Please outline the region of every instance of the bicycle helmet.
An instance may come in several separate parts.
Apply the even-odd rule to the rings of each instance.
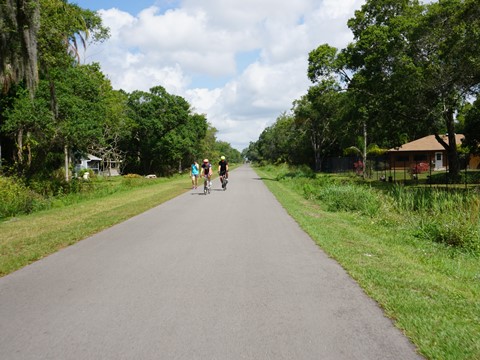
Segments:
[[[221,156],[221,160],[225,160],[225,156]]]
[[[204,159],[203,161],[204,163],[208,163],[210,161],[208,159]]]

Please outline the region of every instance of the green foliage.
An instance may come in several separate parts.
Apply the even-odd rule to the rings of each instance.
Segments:
[[[480,252],[480,233],[478,223],[473,223],[467,219],[461,216],[453,216],[450,212],[449,215],[436,217],[424,216],[420,221],[417,228],[414,232],[415,235],[424,240],[435,242],[462,249],[479,254]]]
[[[209,127],[205,115],[193,113],[190,105],[184,98],[170,94],[161,86],[152,87],[149,92],[135,91],[131,94],[113,90],[110,82],[101,71],[98,64],[82,65],[80,61],[79,50],[90,44],[108,39],[108,29],[103,26],[100,14],[64,0],[47,0],[29,1],[23,0],[0,6],[6,12],[0,16],[0,28],[10,32],[6,38],[10,43],[1,40],[0,69],[0,82],[6,89],[23,78],[27,78],[29,91],[34,81],[23,73],[27,63],[32,71],[38,58],[30,58],[38,50],[38,56],[40,80],[35,92],[26,91],[23,84],[12,86],[8,94],[0,94],[0,127],[3,155],[2,168],[23,177],[40,191],[48,196],[76,191],[66,184],[52,175],[60,166],[64,166],[64,178],[68,180],[72,167],[68,162],[74,155],[91,153],[103,159],[107,165],[113,163],[122,165],[121,170],[143,174],[172,174],[193,160],[208,156],[214,160],[224,154],[232,162],[242,162],[241,154],[227,143],[217,141],[215,137],[216,129]],[[13,54],[18,63],[13,64],[16,78],[5,78],[5,54]],[[22,37],[15,33],[20,30],[32,35],[31,44],[20,44]],[[20,16],[27,15],[19,24],[15,24],[15,10]],[[39,8],[40,20],[36,18]]]
[[[275,173],[277,181],[288,182],[291,187],[303,195],[305,199],[317,202],[328,211],[356,213],[386,224],[399,221],[405,224],[415,236],[429,242],[433,242],[447,245],[463,251],[468,251],[480,254],[480,200],[477,193],[462,191],[449,191],[432,188],[410,188],[403,186],[388,187],[383,190],[376,189],[357,182],[356,178],[352,178],[314,173],[309,167],[292,167],[284,164],[280,166],[271,165],[264,167],[265,171]]]
[[[31,190],[21,183],[13,179],[0,176],[0,219],[3,218],[15,216],[21,214],[29,213],[37,209],[42,208],[45,204],[45,199]]]
[[[256,162],[262,161],[267,163],[278,164],[287,162],[293,165],[308,164],[313,163],[312,147],[308,139],[308,135],[304,128],[300,127],[295,120],[295,117],[284,113],[277,118],[276,122],[261,133],[258,141],[254,143],[250,143],[249,147],[244,152],[244,156],[250,160]]]
[[[338,184],[315,186],[311,184],[307,184],[304,188],[304,197],[317,200],[325,204],[328,211],[339,211],[356,212],[371,217],[376,216],[382,207],[380,196],[376,191],[370,188],[351,184],[342,185]]]
[[[434,2],[422,4],[417,1],[403,1],[399,2],[372,0],[366,2],[348,23],[354,34],[356,40],[345,51],[348,68],[355,72],[350,89],[361,95],[357,97],[357,104],[363,104],[368,111],[369,132],[380,139],[388,138],[390,133],[398,138],[402,131],[408,131],[410,138],[416,138],[429,133],[446,132],[452,136],[456,131],[455,113],[461,110],[471,94],[477,93],[480,79],[480,64],[477,59],[480,52],[479,46],[480,22],[474,14],[478,14],[480,10],[479,2],[457,0]],[[459,162],[456,149],[452,148],[449,152],[449,171],[452,178],[458,178]]]
[[[128,160],[127,170],[144,174],[153,173],[171,174],[178,168],[180,162],[189,163],[195,154],[195,147],[199,140],[205,137],[207,133],[207,123],[205,115],[193,114],[187,101],[182,97],[170,94],[161,86],[152,87],[149,92],[135,91],[129,95],[128,103],[130,110],[130,117],[134,123],[131,135],[124,149],[128,153],[127,162]]]
[[[337,72],[341,69],[342,65],[338,57],[338,50],[334,47],[332,47],[327,44],[322,44],[317,48],[309,53],[308,64],[309,62],[308,71],[308,77],[310,81],[314,83],[322,80],[327,78],[331,78],[333,74]]]
[[[470,152],[476,154],[480,154],[480,97],[477,97],[473,105],[468,111],[465,116],[465,139],[464,146],[469,149]]]
[[[480,252],[480,200],[477,194],[460,191],[450,191],[428,188],[412,189],[396,186],[389,191],[394,206],[406,216],[415,234],[422,239],[436,242],[476,252]]]
[[[38,82],[37,36],[40,25],[39,17],[40,13],[40,8],[38,0],[19,0],[15,1],[0,1],[0,89],[5,93],[13,84],[20,83],[23,79],[32,94]]]
[[[286,164],[284,164],[276,169],[280,169],[276,178],[277,180],[281,180],[289,178],[300,179],[315,179],[316,175],[314,171],[309,167],[305,165],[295,166],[289,166]]]
[[[135,179],[142,178],[142,176],[138,174],[134,174],[130,173],[123,176],[124,179]]]
[[[29,180],[28,184],[24,184],[21,180],[9,177],[0,177],[0,219],[38,211],[51,209],[79,203],[88,199],[96,198],[95,199],[131,189],[161,183],[169,180],[165,178],[147,179],[140,175],[136,174],[129,174],[121,177],[109,178],[105,178],[92,175],[88,182],[81,178],[75,178],[68,182],[65,181],[63,169],[59,169],[51,179],[47,180],[40,178],[33,178]]]

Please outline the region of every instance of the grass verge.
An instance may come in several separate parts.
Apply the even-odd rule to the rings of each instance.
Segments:
[[[480,359],[480,260],[477,255],[451,248],[442,244],[426,241],[413,236],[411,232],[402,222],[391,218],[387,221],[358,212],[328,211],[326,204],[305,197],[305,186],[298,186],[298,179],[279,177],[278,170],[270,168],[256,168],[261,178],[273,180],[264,182],[289,213],[326,253],[337,261],[360,285],[369,296],[378,302],[385,312],[417,347],[419,352],[428,359]]]
[[[18,269],[111,226],[143,212],[183,193],[191,188],[189,177],[185,175],[181,177],[177,176],[169,179],[136,179],[132,181],[143,182],[135,187],[125,187],[120,184],[112,185],[122,189],[116,192],[106,192],[95,197],[90,194],[85,199],[76,199],[71,203],[43,211],[36,212],[29,215],[21,215],[0,223],[0,277],[8,274]],[[117,181],[125,181],[124,178]]]

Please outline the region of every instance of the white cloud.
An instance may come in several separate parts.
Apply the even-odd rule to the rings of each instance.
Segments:
[[[209,121],[219,130],[218,139],[230,142],[237,149],[245,148],[250,141],[255,141],[263,129],[274,122],[281,113],[290,109],[293,101],[306,92],[309,84],[306,73],[308,53],[323,42],[341,48],[351,41],[352,36],[346,25],[347,20],[354,16],[354,10],[360,8],[365,0],[302,0],[283,2],[276,0],[201,0],[183,0],[178,8],[168,10],[163,13],[155,6],[144,9],[136,17],[114,8],[100,11],[104,24],[111,29],[111,39],[88,50],[87,59],[100,62],[103,70],[112,81],[113,86],[128,91],[145,90],[161,84],[170,92],[185,97],[197,112],[206,114]],[[200,88],[192,88],[193,79],[203,78],[228,79],[222,86],[213,87],[208,83]],[[248,65],[242,64],[240,74],[235,60],[237,55],[250,52],[261,54]]]

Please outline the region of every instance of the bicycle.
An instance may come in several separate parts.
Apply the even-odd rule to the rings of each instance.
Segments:
[[[223,191],[226,191],[228,182],[227,175],[226,173],[221,173],[220,171],[219,175],[221,179],[222,187]]]
[[[208,178],[209,177],[205,175],[203,176],[204,178],[204,194],[207,195],[207,193],[210,194],[211,186],[210,182]]]

